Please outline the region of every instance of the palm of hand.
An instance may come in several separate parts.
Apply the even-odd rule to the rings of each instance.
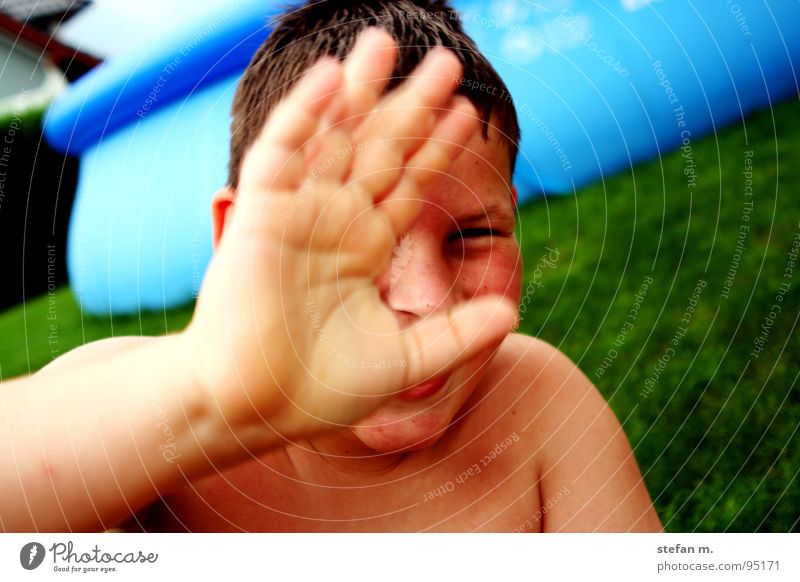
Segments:
[[[297,435],[352,422],[366,415],[386,397],[466,359],[504,335],[513,324],[514,306],[490,299],[401,328],[393,312],[381,300],[374,280],[388,265],[394,245],[416,216],[426,180],[445,169],[477,128],[474,110],[466,99],[452,96],[461,71],[457,58],[444,50],[434,50],[403,85],[381,99],[381,94],[395,63],[396,47],[388,34],[372,32],[363,35],[343,65],[327,60],[310,71],[275,110],[243,162],[233,215],[207,275],[190,330],[201,381],[227,422],[246,427],[267,421],[283,435]]]

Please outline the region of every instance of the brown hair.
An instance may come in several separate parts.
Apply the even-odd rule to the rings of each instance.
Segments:
[[[399,56],[387,91],[401,83],[421,61],[430,48],[438,46],[450,47],[462,62],[464,79],[456,93],[468,96],[484,120],[483,135],[487,138],[490,115],[496,114],[499,131],[507,143],[512,172],[517,152],[520,131],[515,109],[505,84],[463,29],[460,17],[444,0],[311,0],[302,6],[286,12],[276,21],[272,33],[257,51],[239,83],[233,103],[228,184],[235,189],[238,185],[240,164],[247,150],[254,141],[270,112],[308,68],[323,56],[329,55],[342,60],[350,51],[359,32],[370,26],[379,26],[391,34],[399,45]]]

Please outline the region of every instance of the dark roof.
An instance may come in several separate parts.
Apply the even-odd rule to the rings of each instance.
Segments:
[[[46,29],[39,26],[42,20],[48,20],[44,16],[39,19],[16,19],[6,11],[8,1],[0,0],[0,34],[8,37],[12,42],[12,46],[16,46],[17,42],[22,42],[47,55],[51,61],[58,65],[70,80],[74,80],[99,64],[101,61],[95,57],[60,42],[52,36]],[[15,4],[22,4],[21,0],[16,0]]]
[[[24,22],[41,18],[45,18],[62,16],[68,13],[73,13],[83,8],[89,4],[89,0],[4,0],[0,2],[0,12],[3,12],[15,19]]]

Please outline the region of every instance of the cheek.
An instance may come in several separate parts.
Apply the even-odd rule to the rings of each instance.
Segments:
[[[466,299],[490,294],[503,295],[515,302],[519,301],[521,290],[521,258],[517,248],[515,244],[512,248],[504,248],[478,257],[474,257],[462,262],[458,279],[461,290]]]

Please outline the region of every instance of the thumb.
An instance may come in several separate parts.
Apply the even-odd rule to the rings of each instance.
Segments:
[[[401,337],[406,362],[408,363],[406,380],[407,386],[412,386],[429,378],[456,367],[475,356],[482,350],[500,342],[511,330],[516,320],[516,309],[512,302],[503,297],[489,297],[475,300],[455,307],[446,313],[442,313],[419,322],[403,331]]]

